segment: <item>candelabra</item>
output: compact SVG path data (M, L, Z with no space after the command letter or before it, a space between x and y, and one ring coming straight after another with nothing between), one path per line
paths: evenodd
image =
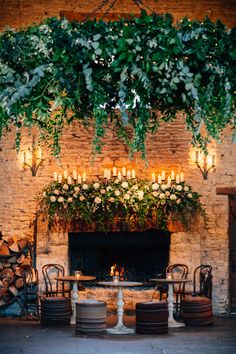
M216 170L215 169L215 155L211 155L211 160L210 164L207 160L208 156L206 155L204 155L203 159L202 164L200 164L199 157L199 151L196 151L195 160L195 162L197 166L200 170L202 174L204 180L207 180L208 176L208 172L212 169Z
M42 151L40 147L35 142L35 137L33 137L32 146L25 151L23 153L23 167L25 168L29 167L32 173L32 176L36 176L38 169L42 164L44 160L42 158Z

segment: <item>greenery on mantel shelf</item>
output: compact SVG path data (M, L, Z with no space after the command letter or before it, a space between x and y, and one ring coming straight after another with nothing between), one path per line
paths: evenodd
M229 30L219 21L213 23L207 18L202 22L185 18L174 26L171 15L148 15L143 11L141 17L128 20L122 19L116 22L92 21L70 23L65 19L51 18L40 24L19 30L8 29L0 35L0 136L14 125L16 129L16 148L19 149L21 128L35 125L40 129L41 139L46 140L56 156L60 154L60 138L64 127L76 120L86 125L91 124L95 125L94 148L100 150L106 126L112 122L117 129L118 136L129 145L130 152L140 151L145 157L145 140L147 132L155 132L161 121L168 122L174 120L178 111L183 111L187 128L192 132L192 143L205 149L207 142L212 139L220 140L224 127L231 127L234 135L235 127L236 57L236 27ZM126 129L129 125L133 127L134 132L131 138ZM202 131L207 131L204 137Z
M205 209L200 200L200 195L184 182L169 182L163 181L159 184L155 182L135 178L131 179L120 179L116 177L109 180L103 178L93 181L79 183L69 177L68 181L65 177L61 182L55 181L51 182L45 189L41 198L41 210L48 219L50 227L58 220L63 221L66 225L77 220L82 220L87 225L96 225L96 230L105 231L113 229L117 224L119 220L127 223L128 227L143 228L150 225L164 230L168 229L168 221L177 221L181 223L186 230L190 228L196 214L200 214L203 218L206 227L208 218Z

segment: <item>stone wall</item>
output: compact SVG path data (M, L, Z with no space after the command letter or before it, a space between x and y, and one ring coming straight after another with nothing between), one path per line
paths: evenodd
M213 265L213 307L214 313L221 314L227 313L229 296L228 267L228 197L216 195L216 187L235 186L236 158L235 147L228 134L221 144L212 143L209 148L210 153L216 154L216 171L209 173L208 180L204 180L194 162L193 155L193 150L190 144L190 133L186 131L181 116L178 121L161 126L158 132L154 136L149 135L147 141L147 152L148 166L137 153L131 162L128 158L128 150L117 138L111 126L108 130L105 138L106 144L101 154L94 157L92 155L92 127L87 130L75 123L65 130L62 139L62 151L60 161L56 161L47 148L43 147L44 164L39 169L36 177L32 177L30 169L23 169L20 160L14 149L14 130L6 134L0 141L0 228L4 235L24 237L32 240L37 235L37 266L40 270L43 264L54 261L62 264L68 269L68 233L60 229L49 233L46 220L38 222L36 231L33 224L37 209L37 197L41 191L52 179L53 171L62 172L65 168L71 171L75 169L80 173L84 171L91 177L101 174L104 168L112 168L114 159L118 168L125 166L130 169L135 167L138 177L151 177L152 172L171 171L179 172L183 170L187 182L202 195L202 201L205 205L209 218L209 224L206 230L197 221L192 231L187 233L172 233L171 239L170 262L184 262L188 264L192 273L194 268L201 263L207 263ZM8 1L1 2L0 15L0 25L23 26L40 21L47 16L57 16L61 10L79 11L86 12L94 8L93 1L76 1L64 1L60 0L46 1ZM161 1L156 2L152 1L148 2L150 8L155 8L159 12L171 12L177 19L186 15L191 17L200 18L208 14L212 19L221 18L227 25L232 25L235 20L236 6L234 1L185 1ZM22 150L32 143L32 135L38 132L33 130L29 131L25 130L22 137ZM128 7L127 1L119 1L120 7L115 11L126 12L138 12L132 2Z

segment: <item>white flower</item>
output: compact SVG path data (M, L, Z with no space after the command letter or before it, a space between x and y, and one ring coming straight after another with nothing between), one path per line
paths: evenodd
M161 200L161 205L163 205L167 202L165 200Z
M87 190L88 189L88 185L87 184L83 184L82 188L83 190Z
M102 200L101 199L100 197L95 197L94 201L96 204L100 204Z
M93 185L94 189L99 189L100 185L98 182L95 182Z
M125 201L126 200L129 200L130 199L130 195L126 193L124 196Z
M73 201L73 198L71 197L69 197L67 201L69 202L69 203Z
M165 193L161 193L159 196L160 199L165 199L166 196Z
M117 184L121 182L120 181L117 177L114 182Z
M100 192L101 194L105 194L106 192L106 190L105 189L101 189Z
M119 196L120 195L120 191L119 190L115 190L115 192L114 192L116 196Z
M189 187L188 186L184 186L184 191L187 192L189 191Z
M59 201L60 203L64 201L64 198L63 197L59 197L58 199L58 203Z
M177 198L178 197L174 194L171 194L170 197L171 200L176 200Z
M177 199L176 203L179 204L181 203L181 199Z
M80 190L80 188L79 187L76 187L75 186L74 191L78 193Z
M187 196L188 198L192 198L192 194L190 193L188 193Z
M163 184L162 183L161 188L163 191L167 189L169 187L165 184Z
M80 201L82 201L86 198L82 195L79 197Z
M48 195L47 194L46 192L43 192L43 196L44 198Z
M59 190L55 189L57 190L54 190L54 194L57 195L61 194L60 193Z
M159 186L159 184L155 183L153 184L152 185L152 190L155 190L153 191L158 190Z
M170 196L170 192L168 191L166 191L165 194L168 198Z
M131 190L138 190L138 186L137 185L133 185L135 186L132 186Z
M113 203L115 200L112 196L111 198L110 196L109 201Z
M176 188L177 191L182 191L182 189L183 189L181 185L177 185Z
M63 187L64 190L68 190L69 188L70 187L66 184L64 184Z
M109 191L107 192L112 191L112 187L111 186L107 186L109 187L106 187L106 191Z
M50 199L51 202L55 202L56 201L56 197L55 196L51 196Z
M137 192L138 196L138 199L141 200L143 199L144 192L142 190Z
M78 194L77 196L77 193L74 193L73 196L75 198L77 198Z
M152 193L154 197L158 197L159 193L155 191Z
M121 182L123 183L121 184L123 188L127 188L128 186L128 182L124 181L125 182Z

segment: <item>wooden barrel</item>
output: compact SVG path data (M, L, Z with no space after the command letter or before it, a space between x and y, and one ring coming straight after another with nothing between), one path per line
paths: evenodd
M41 300L41 324L44 325L63 325L70 324L71 314L71 301L69 298L61 297L46 297L42 299Z
M168 305L166 301L159 301L157 302L144 302L136 304L136 332L140 334L163 334L168 333Z
M106 317L107 313L106 306L106 302L98 300L87 299L89 300L82 300L76 303L76 324L75 333L80 334L97 335L104 334L106 329Z
M212 324L213 320L212 315L212 302L209 298L203 297L190 297L192 298L187 298L182 300L182 319L186 325L193 326L199 326L208 325Z

